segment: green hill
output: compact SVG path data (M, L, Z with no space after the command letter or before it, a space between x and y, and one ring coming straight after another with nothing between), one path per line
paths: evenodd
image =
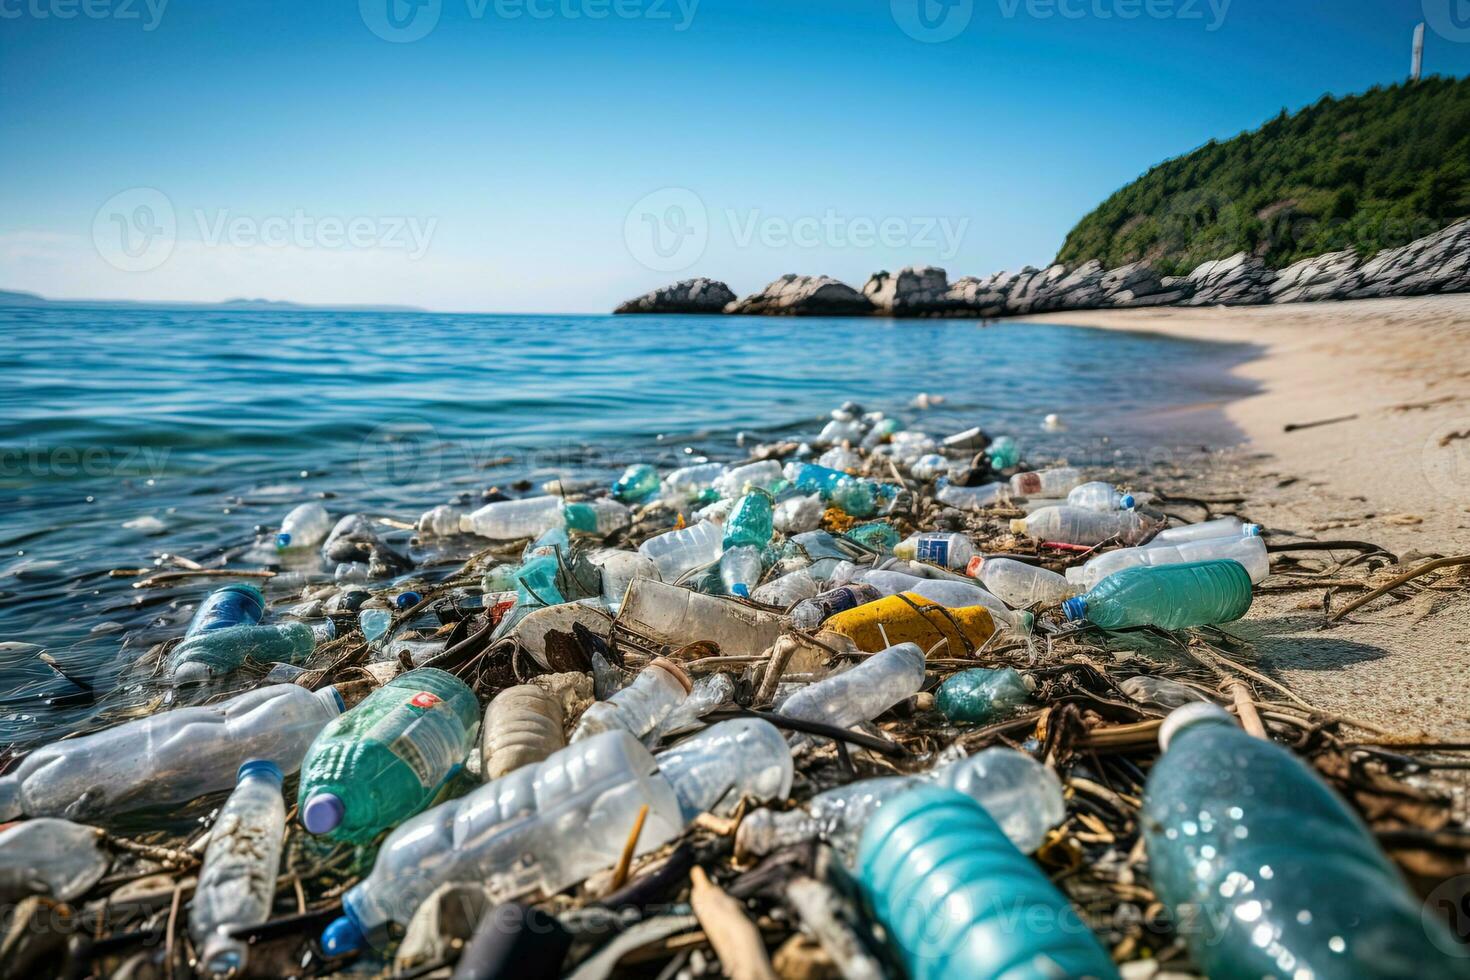
M1056 261L1072 264L1099 258L1109 267L1146 259L1165 274L1185 274L1201 262L1244 251L1261 256L1273 268L1329 251L1353 248L1365 255L1425 236L1470 213L1470 80L1435 77L1338 99L1329 95L1291 116L1285 111L1262 127L1223 142L1213 141L1186 155L1158 165L1110 197L1078 223L1066 239Z

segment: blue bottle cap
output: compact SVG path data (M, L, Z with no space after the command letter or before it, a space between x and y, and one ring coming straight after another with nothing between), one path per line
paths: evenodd
M283 773L275 762L263 759L252 759L242 763L237 772L237 782L242 781L249 776L254 776L267 779L279 784L283 781Z
M1245 536L1260 536L1263 530L1261 524L1251 523L1247 523L1242 526L1242 534Z
M1068 621L1075 621L1083 619L1086 613L1086 601L1081 597L1073 597L1064 601L1062 605L1062 610Z
M410 608L422 601L422 595L415 591L407 591L395 597L395 604L398 609L405 610Z
M324 953L329 957L337 957L356 952L366 944L366 937L356 923L349 916L343 915L327 925L321 934L321 945Z
M280 532L276 537L276 549L283 550L290 548L291 534L287 532Z
M733 585L731 590L734 595L743 598L749 598L751 592L745 583L738 583Z
M1129 494L1125 494L1121 497L1120 504L1123 510L1131 510L1135 507L1136 501L1133 495Z
M345 806L339 797L330 793L317 793L308 799L301 812L302 823L310 833L318 835L327 833L339 826L345 814Z

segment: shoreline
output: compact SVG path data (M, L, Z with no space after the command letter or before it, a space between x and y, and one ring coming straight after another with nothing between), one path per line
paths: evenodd
M1226 448L1218 465L1188 482L1241 495L1240 511L1282 537L1366 540L1390 548L1410 568L1428 556L1465 554L1470 550L1470 295L1453 295L1250 307L1107 310L1033 315L1020 320L1202 340L1251 343L1258 353L1229 369L1258 390L1219 406L1228 421L1245 436L1241 446ZM1462 666L1470 645L1470 609L1451 593L1426 590L1395 605L1375 604L1323 629L1322 590L1260 595L1242 631L1258 644L1262 664L1314 704L1376 723L1396 733L1462 739L1470 734L1470 680ZM1343 420L1285 431L1285 425ZM1352 597L1339 592L1338 606Z

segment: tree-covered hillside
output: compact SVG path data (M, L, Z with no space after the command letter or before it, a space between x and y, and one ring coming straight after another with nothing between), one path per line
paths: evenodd
M1284 111L1259 129L1223 142L1213 141L1188 154L1159 165L1108 198L1070 232L1056 260L1072 264L1096 258L1109 267L1144 259L1166 274L1183 274L1204 261L1244 251L1261 256L1273 268L1329 251L1353 248L1365 255L1427 235L1470 213L1470 79L1454 80L1436 77L1340 99L1328 96L1291 116Z

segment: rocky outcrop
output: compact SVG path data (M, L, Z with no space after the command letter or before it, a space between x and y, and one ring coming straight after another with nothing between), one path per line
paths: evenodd
M1470 291L1470 218L1401 247L1380 251L1357 270L1357 284L1342 298L1363 298L1375 296L1401 296Z
M871 276L861 291L878 313L893 316L935 315L946 303L946 295L949 288L946 270L931 266L901 268L895 275L883 270Z
M625 302L614 310L614 314L679 314L694 313L714 314L721 313L727 305L736 299L735 294L725 283L707 278L693 278L660 288Z
M1203 263L1184 279L1191 294L1180 303L1187 306L1230 305L1254 305L1269 301L1269 287L1276 277L1260 258L1242 252L1223 259Z
M787 274L776 280L759 292L731 303L725 309L725 313L749 315L845 316L873 314L874 304L865 296L846 284L827 276L802 276Z

